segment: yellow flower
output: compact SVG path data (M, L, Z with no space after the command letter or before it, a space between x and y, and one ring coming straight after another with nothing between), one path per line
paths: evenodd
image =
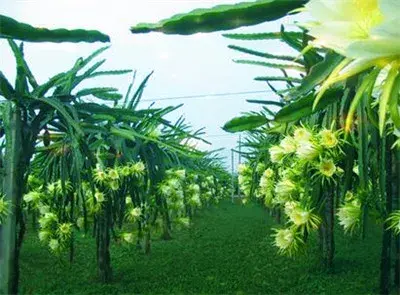
M119 184L117 180L112 180L114 181L109 182L109 186L111 190L116 191L120 188Z
M107 178L107 174L102 170L101 169L97 169L93 172L95 173L94 178L97 183L103 183L105 182Z
M131 174L131 170L129 166L124 166L121 168L120 169L121 174L125 177L129 176Z
M323 147L330 148L337 146L338 142L339 142L335 134L335 133L328 129L324 129L319 132L320 139L320 143Z
M119 174L117 170L115 169L111 169L111 167L108 171L108 175L107 175L110 179L115 181L119 179Z
M337 169L332 159L323 159L319 164L319 172L323 175L327 177L332 177L335 173Z
M59 224L59 226L57 232L59 236L62 240L69 239L71 235L72 231L72 224L70 223L62 223L64 224Z

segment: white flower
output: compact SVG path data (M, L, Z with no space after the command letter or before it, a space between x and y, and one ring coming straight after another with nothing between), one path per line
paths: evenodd
M182 170L177 170L176 169L175 174L180 180L184 180L186 176L186 170L184 169L180 169Z
M51 226L53 224L57 222L58 222L58 218L56 214L48 212L49 213L45 213L39 220L39 223L42 229L47 228Z
M291 256L293 255L300 250L300 246L304 243L296 232L292 229L275 229L276 233L273 235L275 239L273 244L279 248L279 253L282 254L288 254L286 255Z
M299 204L298 202L294 201L289 201L285 203L284 207L284 211L287 216L289 216L292 212Z
M125 241L127 243L132 244L134 241L134 237L132 233L123 233L122 236L123 241Z
M201 202L200 197L197 193L196 195L193 195L190 199L190 204L193 206L201 206Z
M10 211L10 202L5 200L5 198L4 197L0 197L0 225L1 225L3 220L6 218Z
M27 203L36 203L40 200L41 196L41 193L36 191L32 191L23 196L23 200Z
M334 50L343 55L350 58L373 59L385 57L397 57L400 51L400 35L398 31L400 24L400 17L398 13L400 10L400 3L396 0L313 0L306 4L306 9L315 21L306 25L309 29L309 34L316 38L315 43Z
M131 172L134 176L140 176L144 174L145 170L145 166L143 162L140 161L135 163L130 166Z
M56 239L51 239L49 242L49 246L52 251L57 252L59 250L60 246L60 244L58 240Z
M51 232L46 230L40 230L38 236L39 236L39 240L42 242L47 242L45 241L49 240L50 236L51 236Z
M338 210L337 215L339 220L339 224L343 226L345 231L347 232L351 232L360 224L361 220L361 207L359 203L360 202L350 202L341 206Z
M275 191L276 195L281 199L284 200L290 199L292 194L296 191L296 185L289 179L286 178L282 179L276 184Z
M76 223L79 229L83 229L84 227L84 218L82 217L80 217L78 218Z
M269 152L271 160L271 162L276 163L280 162L283 158L285 154L284 150L279 146L271 146L273 147L269 148Z
M301 127L299 127L295 129L293 137L297 144L298 146L301 142L305 141L309 141L312 137L312 134L307 128Z
M127 214L127 219L132 222L136 221L141 215L142 213L142 211L140 207L137 207L130 209Z
M310 141L307 141L305 140L300 143L299 142L298 148L296 152L296 156L297 155L299 159L306 160L310 161L314 159L318 156L320 152L318 148L315 144Z
M45 215L43 214L50 212L50 207L47 205L39 204L39 211L41 215Z
M244 164L239 164L237 170L239 174L243 174L247 172L249 169L248 165Z
M104 202L105 198L104 199L104 194L99 191L96 191L94 197L95 195L95 198L99 203Z
M287 136L280 142L280 146L285 154L295 153L297 145L296 142L293 137L289 136Z

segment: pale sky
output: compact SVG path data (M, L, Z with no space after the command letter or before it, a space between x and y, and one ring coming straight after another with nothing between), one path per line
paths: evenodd
M236 64L231 60L250 57L226 48L230 43L272 53L287 54L291 52L278 41L248 42L230 40L221 36L222 32L184 36L163 35L159 33L140 35L132 35L129 30L130 26L142 22L153 22L183 12L198 8L238 2L233 0L93 0L0 0L0 13L39 27L57 28L62 27L72 29L76 28L97 29L111 36L111 48L99 58L108 58L102 69L137 69L137 82L151 71L155 71L146 88L143 99L149 100L161 98L220 93L227 93L268 90L267 84L252 80L256 76L279 75L279 72L261 67ZM156 101L156 106L184 104L170 119L177 119L182 114L195 129L206 127L206 138L213 145L203 147L208 149L227 148L223 155L227 157L227 167L230 163L230 149L236 147L238 136L225 133L221 128L225 122L243 112L260 109L257 105L247 103L245 99L276 99L270 92L263 94L255 94ZM25 43L25 56L39 82L44 82L54 74L69 69L79 57L88 55L93 51L105 45L100 43L82 44ZM0 43L0 70L12 81L15 76L15 62L6 43L3 39ZM127 76L97 80L96 86L110 86L119 88L124 95L132 76ZM230 32L259 32L278 31L282 21L234 30ZM293 20L289 18L283 20L285 24L291 24ZM142 102L141 107L147 107L150 102Z

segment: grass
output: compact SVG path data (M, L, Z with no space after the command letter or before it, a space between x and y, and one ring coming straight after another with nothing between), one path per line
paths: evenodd
M127 293L158 294L184 293L223 294L366 294L377 293L379 271L380 235L378 227L372 226L365 240L344 236L339 230L336 236L335 272L327 275L320 264L316 237L311 237L307 253L294 259L278 256L272 244L271 229L276 224L264 209L255 204L241 206L225 201L217 207L202 210L195 218L192 229L175 232L173 241L165 241L155 238L152 242L152 252L148 257L135 247L112 244L113 284L104 285L98 282L96 276L95 243L92 238L77 237L75 262L70 265L65 258L61 260L51 255L46 248L39 243L35 233L28 234L21 255L21 293L32 294L119 294Z

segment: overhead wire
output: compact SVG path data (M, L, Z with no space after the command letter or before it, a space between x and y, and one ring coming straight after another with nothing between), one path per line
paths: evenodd
M143 99L140 101L145 102L151 102L169 100L188 99L201 98L212 97L233 96L237 95L254 94L269 93L273 91L271 90L266 89L268 90L253 91L235 92L217 93L205 94L191 95L181 96L167 97L163 97L151 99Z

